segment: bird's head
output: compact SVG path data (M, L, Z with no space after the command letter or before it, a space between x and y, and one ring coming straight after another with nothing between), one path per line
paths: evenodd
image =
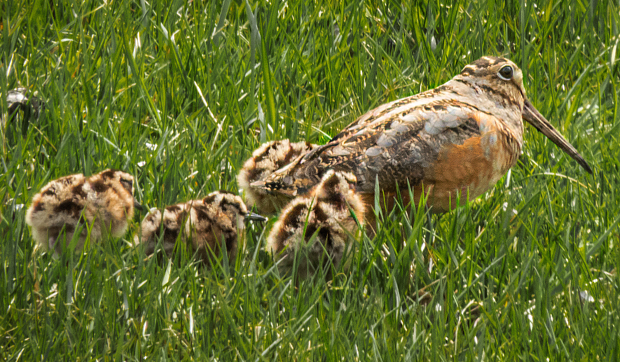
M454 77L452 81L465 83L471 87L472 91L471 97L484 97L493 101L497 107L517 107L521 112L522 119L530 124L554 143L588 172L592 173L590 166L577 151L531 103L527 97L523 82L523 73L516 64L506 58L498 57L484 56L463 68L460 74Z

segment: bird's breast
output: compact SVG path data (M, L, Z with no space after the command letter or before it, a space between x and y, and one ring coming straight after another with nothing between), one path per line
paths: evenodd
M516 133L501 120L488 114L477 112L472 116L479 126L480 133L469 137L460 144L446 144L438 151L436 160L427 169L424 185L432 185L432 197L430 201L435 207L441 210L445 210L456 206L455 199L459 193L461 201L467 199L472 200L483 194L495 185L511 167L515 165L521 152L521 134Z

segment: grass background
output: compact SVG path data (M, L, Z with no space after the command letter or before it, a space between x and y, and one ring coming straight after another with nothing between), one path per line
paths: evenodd
M47 103L39 118L2 125L0 163L0 358L9 361L56 360L373 360L388 361L411 360L616 360L620 359L619 194L620 136L618 52L620 13L618 1L457 1L440 4L433 1L257 1L68 1L9 0L1 3L0 108L6 120L6 91L22 85ZM260 249L272 223L251 225L246 234L247 250L230 265L209 272L186 257L161 266L128 243L144 215L137 215L124 239L112 239L82 254L64 254L59 261L37 251L24 221L25 205L47 181L71 173L91 174L109 167L127 170L138 178L137 199L149 207L160 207L222 189L237 191L235 175L252 150L264 141L286 138L323 143L358 116L377 105L438 86L481 55L506 55L522 67L529 98L590 162L596 173L589 175L529 125L521 161L490 192L472 204L442 216L429 216L409 206L384 217L376 238L360 240L351 270L326 283L321 279L295 287L290 278L278 278L269 257Z

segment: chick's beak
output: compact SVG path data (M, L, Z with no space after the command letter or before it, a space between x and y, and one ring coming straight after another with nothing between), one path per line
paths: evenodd
M145 211L145 207L139 203L138 202L134 197L134 208L140 210L141 212Z
M522 115L523 119L529 123L548 138L572 158L577 161L578 164L591 174L593 172L590 166L578 152L545 118L531 103L528 99L525 99Z
M260 221L264 222L268 220L269 219L263 216L252 212L249 212L245 215L246 219L256 221Z

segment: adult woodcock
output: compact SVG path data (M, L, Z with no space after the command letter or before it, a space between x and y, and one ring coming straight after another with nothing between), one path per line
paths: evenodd
M446 211L456 206L457 193L464 200L478 197L494 186L505 173L516 164L523 147L524 120L536 128L575 160L588 172L592 172L589 165L577 151L536 109L528 99L524 88L522 71L511 61L505 58L485 56L464 67L460 73L443 85L419 94L384 104L364 114L334 137L330 142L311 151L251 186L291 197L304 193L317 183L328 170L351 172L357 177L356 190L368 205L373 205L376 181L387 201L392 203L399 187L403 196L408 195L407 187L413 188L416 204L422 191L427 195L427 205L437 212ZM366 217L372 221L372 210Z

